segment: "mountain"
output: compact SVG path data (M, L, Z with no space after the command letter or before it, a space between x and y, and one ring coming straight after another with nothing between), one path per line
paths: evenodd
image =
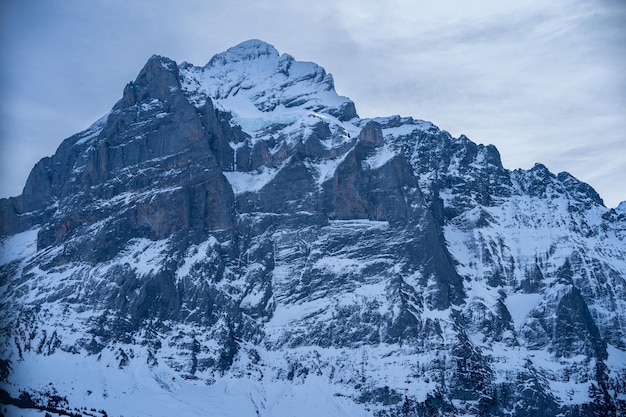
M555 175L539 163L529 170L503 168L497 148L454 137L430 123L408 117L360 118L352 101L335 93L333 77L317 64L298 61L263 41L251 40L216 55L203 68L153 55L110 112L87 129L63 141L54 155L41 160L33 169L20 196L0 200L0 380L1 413L17 416L32 407L59 415L104 416L323 416L623 416L626 404L626 210L607 209L594 189L565 172Z

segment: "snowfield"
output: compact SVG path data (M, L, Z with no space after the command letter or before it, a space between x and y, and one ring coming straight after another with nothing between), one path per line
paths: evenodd
M88 129L64 141L55 155L38 163L21 197L0 200L0 399L0 413L9 416L77 415L94 417L133 416L387 416L620 416L626 411L626 208L606 209L595 190L566 173L553 174L540 163L528 170L506 170L495 147L476 144L464 136L456 138L428 122L402 116L359 119L353 102L335 92L332 76L316 63L301 62L261 41L251 40L215 56L203 67L153 56L113 109Z

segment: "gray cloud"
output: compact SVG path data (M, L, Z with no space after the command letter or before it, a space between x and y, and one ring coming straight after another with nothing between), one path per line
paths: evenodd
M619 156L626 155L626 79L625 32L626 6L619 0L591 2L572 0L503 2L488 0L438 2L430 1L323 0L306 3L285 0L259 1L137 1L108 0L49 2L27 0L2 2L0 36L3 65L0 71L0 162L0 196L20 193L29 169L41 157L52 154L62 139L84 128L108 111L119 97L126 82L132 80L150 55L156 53L202 65L214 54L249 38L261 38L299 59L316 61L334 75L338 92L353 98L362 117L402 114L430 120L455 135L464 133L477 142L497 145L507 168L528 168L540 160L555 172L566 170L595 187L610 207L626 198L625 165Z

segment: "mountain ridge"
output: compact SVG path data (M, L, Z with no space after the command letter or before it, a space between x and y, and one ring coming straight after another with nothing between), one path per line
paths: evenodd
M506 170L494 145L477 145L464 136L455 138L428 122L397 116L360 120L353 102L336 94L332 76L316 64L300 62L263 41L251 40L214 56L203 68L153 55L108 114L84 131L66 139L52 157L42 159L32 171L21 196L0 200L2 248L0 298L6 316L1 322L5 391L16 399L22 389L35 396L66 395L73 406L89 405L111 413L164 414L149 403L155 395L165 395L164 406L191 414L222 407L220 415L271 415L295 408L304 415L462 415L619 415L625 402L626 342L623 323L626 318L626 215L606 208L595 190L566 173L553 174L541 163L528 170ZM56 376L47 369L68 359L98 376L94 379L78 370ZM309 391L317 393L309 410L300 406ZM129 391L145 401L131 406ZM91 394L70 391L87 386Z

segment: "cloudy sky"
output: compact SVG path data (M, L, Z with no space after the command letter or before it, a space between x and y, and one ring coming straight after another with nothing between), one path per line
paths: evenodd
M626 198L626 2L622 0L519 0L511 3L498 0L320 0L309 2L288 0L172 1L140 0L4 0L0 6L0 198L19 194L33 165L44 156L52 155L63 139L83 129L110 110L121 96L124 85L134 79L146 60L154 53L203 66L213 55L250 38L260 38L300 60L316 62L334 75L337 92L354 100L361 118L399 114L429 120L456 136L464 134L476 142L498 146L506 169L529 168L541 161L554 173L566 170L594 187L610 208Z

